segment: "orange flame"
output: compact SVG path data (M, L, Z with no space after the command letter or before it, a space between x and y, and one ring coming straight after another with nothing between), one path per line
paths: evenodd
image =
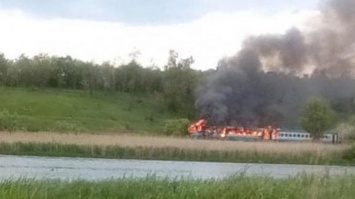
M203 133L208 132L207 135L212 135L211 132L214 132L220 135L221 138L226 137L227 134L236 135L244 135L255 136L259 137L263 140L275 140L277 136L277 134L280 129L277 129L270 126L268 126L265 128L249 128L230 126L212 126L206 127L206 121L203 119L201 119L196 122L189 125L188 130L189 133L194 133L198 132Z
M205 130L204 128L205 126L205 120L203 119L200 120L195 123L192 123L188 128L188 132L190 133L201 132Z

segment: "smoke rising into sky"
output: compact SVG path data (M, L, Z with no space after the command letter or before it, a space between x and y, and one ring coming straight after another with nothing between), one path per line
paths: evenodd
M330 0L322 2L320 9L320 15L315 18L310 19L303 31L294 27L282 34L271 34L248 37L243 43L242 49L234 56L225 58L220 61L217 71L204 81L197 90L196 107L201 117L207 118L212 123L254 126L260 126L271 124L283 127L297 127L299 114L306 100L312 96L320 96L328 100L333 105L342 100L349 101L355 96L355 84L353 72L355 65L355 0Z

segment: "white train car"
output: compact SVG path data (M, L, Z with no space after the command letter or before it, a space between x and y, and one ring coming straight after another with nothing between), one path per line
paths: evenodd
M281 131L277 133L276 140L281 142L292 141L312 141L312 137L311 137L310 133L305 132L289 131ZM323 135L323 136L320 140L325 143L339 143L340 141L337 133L327 133Z
M278 141L311 141L312 139L309 133L305 132L287 131L279 131L276 137L277 142Z

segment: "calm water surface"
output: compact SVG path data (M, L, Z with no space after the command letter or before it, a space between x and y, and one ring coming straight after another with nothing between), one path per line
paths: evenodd
M300 173L323 173L327 172L332 175L355 174L355 167L327 166L292 165L284 164L261 164L239 163L222 163L200 162L168 161L129 160L102 159L84 158L62 158L42 157L20 156L12 156L0 155L0 179L34 178L39 179L59 179L72 180L76 179L97 180L127 177L144 177L148 175L154 175L162 177L177 178L185 177L190 178L210 179L213 178L222 178L237 174L243 173L247 175L268 175L274 177L284 177L296 175Z

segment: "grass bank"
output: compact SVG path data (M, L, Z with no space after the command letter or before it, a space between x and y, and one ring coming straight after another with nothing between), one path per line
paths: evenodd
M79 198L94 199L137 198L142 199L155 198L159 199L190 198L213 199L217 198L232 199L238 198L239 199L273 199L277 198L290 199L303 199L307 198L318 199L335 199L339 198L348 199L353 199L355 194L355 176L342 176L336 177L307 175L300 175L300 176L283 179L276 179L268 177L256 177L236 176L221 180L172 180L149 177L141 179L122 179L93 182L87 181L77 181L71 182L65 181L45 180L41 181L33 180L7 180L0 182L0 198L13 199L35 198L38 199L53 198L60 199L81 199Z
M178 117L178 115L172 115L164 112L160 96L151 94L129 94L125 93L97 91L92 95L84 91L70 90L46 90L18 88L8 88L0 87L0 130L18 131L18 130L35 132L39 131L72 132L133 132L138 133L161 134L163 130L166 119L170 119Z
M161 160L196 161L227 162L260 163L295 164L342 165L355 165L354 157L344 155L346 151L335 151L324 153L318 153L310 151L300 151L296 153L286 153L282 151L273 151L241 150L204 149L194 148L186 148L170 146L163 146L159 147L151 146L139 146L101 145L87 145L65 144L57 143L53 142L49 143L27 142L28 143L18 142L0 142L0 154L13 155L49 156L62 157L86 157L103 158L126 159Z

